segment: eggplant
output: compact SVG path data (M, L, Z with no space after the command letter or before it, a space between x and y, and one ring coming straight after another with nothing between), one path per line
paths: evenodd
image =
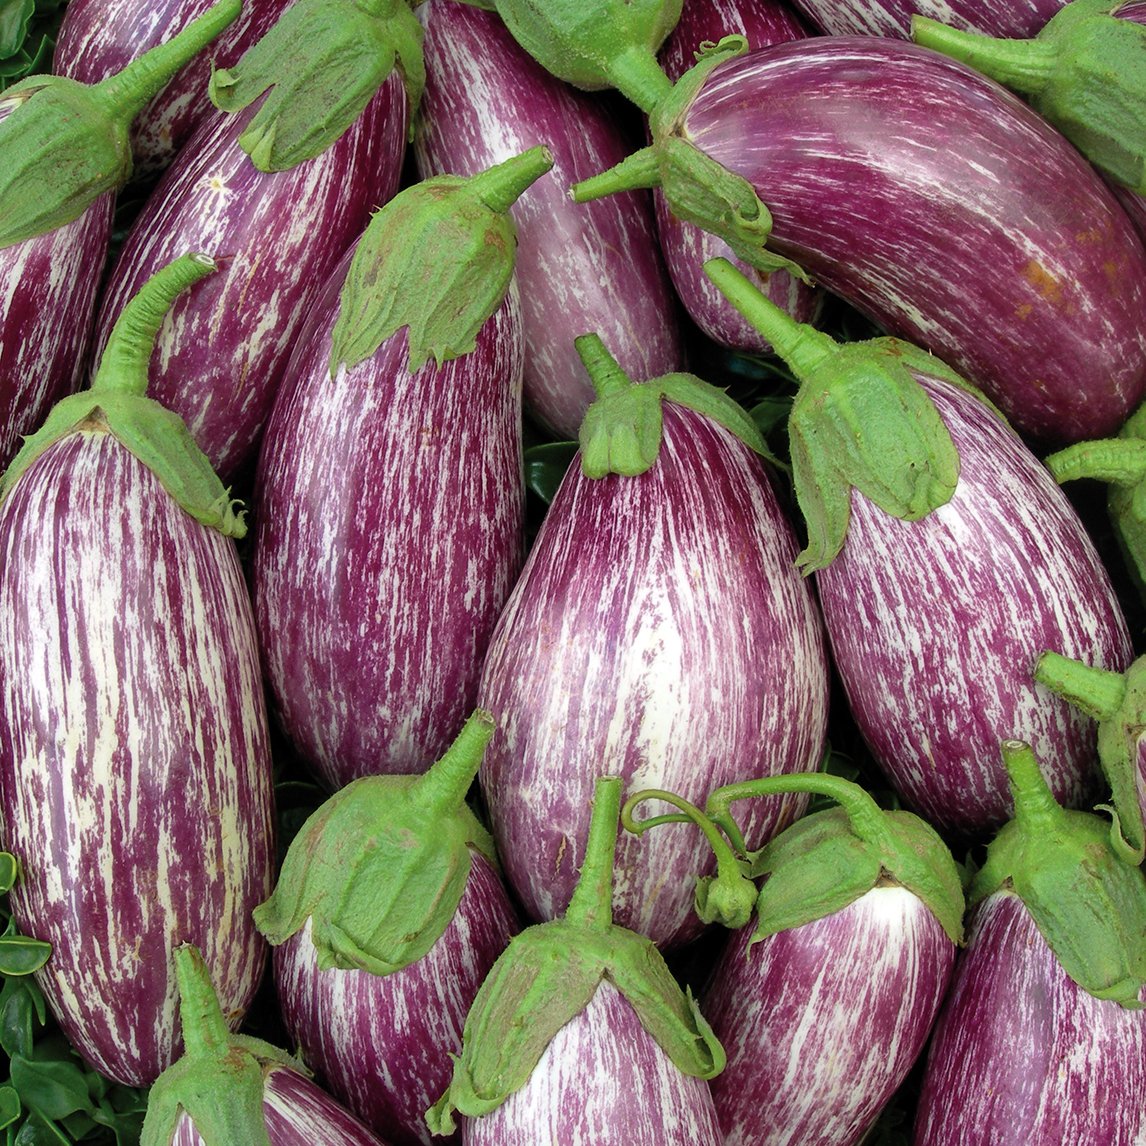
M424 1112L450 1081L452 1056L460 1050L462 1025L479 987L519 925L487 834L465 802L494 726L490 713L473 712L445 755L423 774L363 777L342 788L309 818L292 842L272 898L255 910L255 922L275 947L275 980L284 1022L301 1054L348 1107L399 1146L430 1142Z
M541 148L468 180L452 176L406 189L374 217L367 232L334 273L308 317L272 412L256 475L257 528L252 562L253 592L266 669L280 722L302 756L332 790L366 774L422 772L440 755L473 703L486 642L524 558L524 487L521 435L521 320L512 275L513 228L503 212L516 194L547 169ZM451 211L472 212L482 186L513 184L494 210L479 201L477 236L463 240ZM487 296L464 336L452 341L438 326L478 295L481 286ZM451 256L455 263L432 301L419 292L432 272L441 280ZM367 312L382 307L391 321L376 323ZM497 273L473 259L498 259Z
M184 249L209 249L223 255L226 269L200 291L179 300L165 322L152 361L151 395L184 417L201 448L224 479L231 480L253 456L302 322L327 276L368 223L373 210L393 196L399 185L409 111L400 77L394 72L356 123L321 155L284 172L264 173L253 165L237 143L256 109L231 115L216 111L202 122L144 203L107 278L95 331L97 351L129 298L156 268Z
M683 357L675 299L658 248L650 198L645 191L594 204L576 205L567 198L566 185L624 157L629 143L612 110L600 97L579 92L551 76L516 44L497 15L454 0L430 0L417 9L425 30L426 87L416 124L414 151L421 177L448 172L470 175L527 147L543 142L554 155L554 171L523 194L512 211L520 238L516 268L525 338L523 397L527 411L553 435L573 440L594 394L573 346L574 338L590 330L602 333L626 368L642 378L680 368Z
M6 733L0 746L0 788L4 841L22 858L23 876L9 894L12 917L21 929L51 943L53 953L37 980L68 1039L104 1075L132 1086L149 1085L177 1054L176 989L168 954L190 936L205 952L232 1022L239 1022L258 985L266 950L249 914L267 893L272 875L273 831L269 730L251 606L233 538L244 530L227 494L176 418L143 394L152 339L173 295L215 267L203 256L185 256L158 274L125 312L92 389L62 400L4 474L0 512L0 701Z
M632 787L664 786L692 799L728 780L813 768L822 753L827 715L827 671L820 620L808 586L794 570L795 539L762 461L739 434L670 395L660 411L662 394L681 374L634 386L595 340L585 339L590 374L605 395L587 413L581 457L565 475L492 637L482 672L479 703L497 716L498 726L479 775L506 874L531 919L553 919L569 902L580 861L594 774L603 767ZM686 827L639 846L628 838L617 847L617 920L663 945L681 944L700 930L691 910L691 879L705 853ZM595 477L601 453L619 448L616 440L602 446L592 428L616 422L622 440L629 426L662 422L663 435L639 466ZM803 798L793 797L755 814L749 831L759 843L802 811ZM628 403L648 402L648 413L627 415Z
M302 1065L274 1046L250 1036L231 1036L200 953L192 944L183 944L172 954L179 980L185 1054L153 1084L141 1136L142 1146L293 1146L386 1146L383 1142L329 1096L305 1074Z
M90 85L121 69L145 51L169 38L209 6L206 0L76 0L69 0L60 24L52 60L55 72ZM240 55L246 47L260 38L288 5L289 0L263 0L245 6L233 24L207 50L190 60L141 111L132 125L131 142L136 178L154 174L167 166L201 119L213 111L206 89L213 66L223 66Z
M932 352L995 402L1022 433L1040 440L1068 442L1112 432L1141 399L1146 381L1146 332L1139 320L1146 298L1146 250L1111 191L1073 147L1016 97L968 68L910 43L879 37L811 37L723 61L719 54L708 59L711 71L689 103L690 84L675 103L658 111L653 145L614 170L574 188L577 199L656 184L663 174L714 166L749 183L770 214L769 248L794 261L823 286L844 298L884 330Z
M723 1051L689 994L680 988L652 942L612 922L613 854L616 843L622 780L604 775L595 782L588 836L581 847L584 863L578 885L563 918L531 926L512 939L483 984L466 1019L461 1054L457 1057L449 1087L426 1115L434 1134L453 1132L456 1112L464 1116L461 1141L468 1146L532 1146L539 1142L626 1142L638 1146L715 1146L722 1141L707 1081L723 1068Z
M1126 863L1108 846L1109 822L1095 814L1065 811L1051 800L1030 747L1011 740L1002 746L1015 787L1016 815L989 846L986 863L972 881L970 932L930 1046L920 1094L913 1141L930 1145L1021 1142L1039 1146L1069 1142L1135 1143L1146 1137L1146 985L1146 878L1140 868Z
M793 0L793 5L824 32L830 35L877 35L910 39L912 16L920 15L939 19L958 27L1000 37L1024 38L1034 36L1054 14L1062 8L1067 0Z
M837 559L815 576L832 652L854 717L877 762L908 805L942 829L973 835L998 827L1010 816L1010 797L996 746L1009 735L1030 741L1041 756L1057 799L1081 807L1098 792L1093 721L1033 680L1034 663L1046 648L1113 672L1130 664L1132 645L1114 587L1079 516L1032 453L987 407L948 383L921 375L919 379L943 417L960 454L959 478L951 500L920 521L899 521L854 492L847 540Z
M674 217L660 191L655 194L658 239L675 284L688 283L686 294L692 300L691 317L708 337L724 346L766 354L772 349L766 338L732 308L701 271L703 263L713 257L726 257L736 261L727 245L695 225ZM675 81L691 67L702 44L719 41L724 35L744 35L753 50L800 38L809 34L801 20L779 0L689 0L677 25L661 49L659 59L668 77ZM739 264L745 274L758 275L757 282L772 300L801 322L815 322L822 308L825 295L790 271L755 272L744 263Z

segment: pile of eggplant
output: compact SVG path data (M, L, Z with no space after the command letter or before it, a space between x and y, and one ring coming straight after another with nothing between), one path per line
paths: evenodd
M1 1131L8 1146L74 1142L202 1146L770 1146L1146 1144L1146 2L1112 0L70 0L11 8L0 31L0 73L28 72L0 92L0 841ZM44 19L55 53L30 48Z

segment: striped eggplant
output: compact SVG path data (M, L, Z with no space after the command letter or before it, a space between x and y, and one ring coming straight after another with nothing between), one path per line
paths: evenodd
M1088 812L1066 812L1051 799L1034 754L1022 742L1008 741L1001 746L1013 784L1016 816L994 839L968 893L972 909L968 939L932 1039L922 1083L913 1142L935 1146L1020 1142L1036 1146L1074 1142L1134 1144L1146 1140L1146 990L1146 877L1140 867L1124 862L1109 845L1110 821Z
M726 1146L852 1146L861 1140L918 1057L939 1008L962 937L964 898L960 874L948 849L933 828L908 811L881 809L865 789L838 776L820 772L776 776L728 785L709 794L703 811L673 793L649 790L632 795L620 813L623 827L640 835L685 816L701 827L717 858L717 875L697 881L696 908L700 917L738 929L717 958L701 999L701 1009L726 1051L726 1067L710 1084ZM730 805L796 791L815 793L838 805L806 816L755 852L746 847ZM664 800L677 811L671 817L635 818L636 807L649 800ZM744 926L754 910L755 927ZM764 878L758 894L753 879Z
M492 638L482 673L479 703L497 716L498 726L479 774L507 877L532 919L552 919L567 904L577 877L595 772L604 768L633 788L664 787L692 800L730 780L815 767L823 747L827 712L827 668L820 622L809 588L794 569L795 538L760 459L731 429L672 399L659 408L663 378L635 386L622 377L616 396L622 401L657 395L653 418L663 417L663 443L647 471L587 476L591 439L564 477ZM702 842L683 824L643 843L627 838L617 846L617 918L623 925L670 946L695 936L700 927L691 910L692 877L707 858ZM800 812L802 796L756 809L749 834L760 843ZM613 387L615 363L588 362L595 383ZM591 407L585 423L608 408L607 396Z
M1129 635L1112 583L1076 511L1021 440L985 405L946 382L920 375L919 380L938 408L960 455L959 477L952 499L919 521L900 521L854 491L847 539L839 556L815 577L833 655L856 722L879 764L907 804L941 828L973 835L998 826L1010 815L1010 799L998 752L999 741L1012 735L1030 741L1039 753L1057 798L1073 806L1083 806L1098 790L1093 721L1033 680L1034 662L1046 648L1100 668L1123 671L1132 659Z
M651 148L627 160L625 166L573 189L579 199L658 181L663 155L697 156L747 180L771 213L770 245L887 330L932 352L996 402L1022 432L1040 439L1070 441L1113 431L1140 400L1146 383L1146 331L1139 319L1146 301L1146 250L1107 186L1076 150L1020 100L965 66L899 39L832 36L792 41L721 63Z
M405 144L407 105L402 79L394 72L355 124L321 155L284 172L259 172L237 143L255 108L232 115L215 112L200 124L141 209L108 276L95 331L98 349L128 299L153 270L186 248L214 251L224 257L226 271L176 303L163 327L152 363L152 395L185 418L199 444L223 478L229 481L253 455L303 319L338 260L364 229L373 210L397 191Z
M174 959L179 979L185 1053L153 1085L141 1136L142 1146L387 1146L308 1077L301 1065L274 1046L248 1036L231 1036L200 953L189 943L176 949Z
M614 856L623 781L604 775L595 782L582 873L563 918L531 926L512 939L483 984L465 1022L462 1053L456 1058L450 1086L426 1115L434 1134L453 1131L461 1114L464 1146L534 1146L538 1143L627 1143L633 1146L716 1146L722 1141L707 1080L720 1072L725 1055L691 998L676 981L652 941L613 923Z
M366 774L422 772L439 756L474 703L485 644L523 561L524 489L521 434L522 332L516 291L511 289L513 229L504 212L514 195L545 171L543 149L535 149L475 177L426 181L405 190L373 218L368 231L335 271L308 317L268 424L256 477L258 524L252 561L253 591L267 675L282 726L312 768L332 790ZM457 312L459 295L472 302L477 285L499 277L474 271L472 259L496 256L503 272L467 337L446 354L436 322ZM481 234L467 247L453 215L441 220L437 209L467 202L492 181L514 183L495 211L483 205ZM440 275L450 254L464 280L443 282L441 305L422 301L410 279L426 282L425 267ZM363 319L356 298L366 306L409 308L385 328ZM485 236L486 214L507 230ZM352 328L372 333L362 349ZM440 242L442 255L427 253L426 242Z
M0 786L4 843L22 858L23 877L9 894L12 916L24 931L51 942L54 954L37 979L64 1032L85 1058L107 1076L130 1085L148 1085L173 1059L177 1049L176 988L168 954L190 936L205 951L232 1022L240 1020L259 981L266 949L249 916L269 889L273 856L269 733L251 606L232 537L243 531L225 492L176 420L143 394L151 342L173 293L214 267L210 260L189 255L158 274L135 301L110 344L92 390L65 398L5 473L0 518L0 701L6 733L0 742Z
M590 330L600 332L626 367L642 378L679 368L683 358L674 297L659 253L648 193L640 192L595 204L575 205L567 195L568 184L624 157L629 143L609 105L598 96L574 90L545 71L518 46L495 14L455 0L430 0L417 8L425 30L426 87L416 125L415 154L421 176L446 172L472 174L527 147L543 142L555 156L552 176L535 182L512 209L519 233L517 269L525 342L523 397L527 411L555 435L573 440L593 393L573 346L574 338Z
M723 345L763 354L771 350L768 341L733 309L700 269L709 258L721 256L736 261L727 245L699 227L674 217L659 190L655 195L658 238L675 284L689 283L685 291L692 301L691 316L708 337ZM680 20L660 51L659 59L667 75L675 81L691 67L702 44L719 41L724 35L744 34L752 50L808 36L807 29L791 9L777 0L690 0L684 6ZM823 294L787 270L755 272L745 264L739 264L744 273L756 276L759 287L775 302L802 322L814 322L822 307Z
M206 0L69 0L61 20L53 57L54 71L85 83L94 83L117 71L151 47L166 40L209 7ZM212 110L206 89L213 65L226 66L268 30L290 0L261 0L246 4L234 23L205 51L186 64L138 115L132 127L131 144L137 177L147 176L166 167L200 120Z
M919 15L942 20L954 26L995 36L1023 38L1034 36L1053 15L1062 8L1067 0L792 0L792 4L828 35L875 35L909 39L912 16Z
M427 954L411 965L383 977L360 969L319 970L309 925L274 951L274 976L284 1023L307 1064L320 1073L334 1094L363 1120L397 1146L429 1146L432 1140L424 1119L425 1111L449 1084L452 1055L460 1050L463 1021L483 980L517 928L515 913L499 874L482 854L475 853L466 887L451 922Z

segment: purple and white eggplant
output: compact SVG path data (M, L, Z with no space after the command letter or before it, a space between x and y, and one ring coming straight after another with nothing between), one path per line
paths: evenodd
M70 0L64 10L53 54L53 70L58 73L90 85L125 67L145 51L165 41L209 7L207 0ZM147 175L165 168L201 118L213 110L206 90L213 66L225 66L265 33L288 4L290 0L263 0L245 4L238 17L210 48L191 59L140 112L132 125L131 140L135 176Z
M64 1031L83 1056L109 1077L136 1086L152 1082L177 1051L176 988L168 955L190 937L204 950L232 1022L241 1019L260 978L266 949L249 916L269 889L273 856L269 733L251 606L233 540L243 530L225 491L177 418L143 395L153 337L174 295L215 267L203 256L186 256L159 273L125 312L91 390L65 398L4 474L0 512L0 655L3 671L0 783L5 844L21 857L24 874L9 896L20 929L52 943L53 955L37 979Z
M723 1067L724 1054L690 996L683 992L652 942L612 922L613 860L623 784L618 777L601 777L595 784L589 834L581 849L585 860L576 890L562 919L531 926L511 940L480 989L465 1023L463 1046L448 1089L426 1115L433 1133L449 1133L456 1127L454 1112L464 1115L462 1142L467 1146L534 1146L539 1142L623 1142L636 1146L715 1146L722 1140L707 1081Z
M917 15L940 19L954 26L994 36L1023 38L1035 35L1067 0L792 0L793 4L825 33L838 36L863 35L891 36L906 39L910 38L912 18Z
M720 392L725 405L689 406L716 389L691 376L673 375L633 385L596 339L577 340L601 397L585 417L580 459L566 472L492 638L481 676L480 703L496 715L499 725L479 775L507 876L532 919L552 919L568 904L580 864L594 774L603 767L633 788L667 787L692 800L731 780L813 768L822 753L827 714L827 669L819 619L810 592L793 567L796 540L756 451L763 447L746 415ZM617 921L664 944L681 943L699 930L691 909L692 877L707 857L702 844L683 826L640 845L628 838L617 847ZM801 811L804 800L794 797L754 816L749 832L759 845ZM626 437L638 440L639 457L625 457Z
M272 899L255 911L256 922L275 946L275 981L286 1028L305 1059L349 1108L398 1146L429 1146L425 1111L450 1083L451 1059L460 1050L463 1021L482 982L519 926L487 834L464 803L494 725L488 713L474 712L447 753L421 776L366 776L340 790L310 818L293 841Z
M516 194L548 168L544 149L536 149L470 180L447 176L410 187L374 216L367 233L330 279L299 340L268 426L257 475L258 527L253 558L253 589L266 670L283 728L332 790L364 774L423 772L442 752L474 702L486 643L523 560L524 487L521 436L521 328L516 296L511 290L513 226L504 213ZM442 328L458 316L460 298L474 313L463 335ZM419 290L432 277L440 294L428 300Z
M702 265L712 257L736 258L725 243L693 224L680 220L670 211L659 190L655 195L658 237L674 283L692 300L690 315L707 336L723 345L767 354L771 346L758 330L740 316L703 273ZM680 20L663 46L659 58L668 77L675 81L692 66L702 45L719 41L726 35L743 35L753 50L804 37L809 32L790 8L777 0L692 0L684 6ZM742 262L741 271L758 277L758 286L775 302L801 322L814 322L822 307L823 294L788 270L757 272Z
M685 817L700 826L718 858L718 876L698 881L696 901L700 917L739 928L717 960L701 998L701 1009L727 1052L727 1066L711 1083L725 1146L852 1146L861 1140L919 1056L944 995L962 933L964 902L959 873L945 844L931 827L910 812L882 810L860 786L832 775L811 773L738 783L710 793L704 812L672 793L650 790L633 795L622 810L621 824L638 834ZM790 791L814 792L835 800L840 806L804 817L757 852L749 851L729 807L739 800L770 798ZM664 799L678 812L639 821L632 815L639 804ZM750 879L766 877L758 896ZM755 905L756 926L744 926Z
M1004 747L1015 790L1016 815L989 847L987 862L974 879L969 898L973 907L966 950L957 964L952 987L932 1038L916 1117L914 1141L929 1146L974 1146L1005 1141L1047 1146L1069 1142L1136 1143L1146 1138L1146 1010L1139 1005L1146 1000L1146 880L1141 869L1124 862L1108 845L1109 823L1095 814L1066 811L1053 802L1029 746L1009 741Z
M616 169L573 189L578 198L661 183L672 207L715 179L744 179L764 206L743 202L763 241L890 332L929 350L986 393L1026 435L1065 442L1112 432L1138 403L1146 386L1146 332L1139 318L1146 304L1146 249L1107 185L1070 144L1016 97L965 66L914 45L882 37L811 37L723 61L719 52L698 64L655 109L652 145Z
M303 321L340 258L366 227L373 210L393 196L399 185L407 128L408 105L400 76L394 72L354 124L321 155L283 172L258 171L238 144L256 109L231 115L216 111L200 124L137 215L103 291L96 333L97 349L139 284L180 250L197 249L218 252L226 269L198 291L179 300L163 325L152 363L151 394L181 416L221 476L227 481L252 457Z
M172 956L179 982L185 1054L158 1078L151 1090L140 1142L145 1146L385 1146L385 1144L306 1076L303 1066L278 1048L252 1037L231 1035L201 955L191 943L178 946Z
M999 826L1010 813L1008 787L996 746L1006 736L1023 736L1042 753L1055 797L1077 807L1097 792L1093 721L1033 680L1035 662L1046 648L1113 672L1123 670L1132 658L1129 634L1114 587L1080 518L1043 466L997 413L936 359L897 339L881 339L838 345L820 331L793 323L725 262L707 266L742 310L763 326L802 382L788 423L795 485L810 540L801 560L814 571L834 660L859 729L894 787L909 805L941 829L973 834Z
M543 142L554 156L553 172L527 190L511 210L520 234L516 268L525 340L523 395L526 410L554 434L573 440L594 394L573 346L575 337L597 330L631 373L644 378L679 368L683 360L674 297L657 245L650 198L645 191L594 204L577 205L568 198L567 185L623 158L630 143L602 98L575 90L547 73L516 44L497 15L454 0L430 0L417 9L424 27L427 82L416 125L415 152L420 174L473 174L530 146Z

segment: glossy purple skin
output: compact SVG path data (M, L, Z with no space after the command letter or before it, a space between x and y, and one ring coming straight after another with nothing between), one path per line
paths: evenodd
M1064 6L1067 0L791 0L823 32L834 35L877 35L909 39L912 15L923 15L961 29L1007 38L1033 38L1051 17Z
M518 228L517 273L525 335L524 401L530 414L556 437L574 440L594 391L574 346L576 336L596 332L632 378L646 379L683 368L676 301L659 253L650 195L636 192L577 205L567 195L569 185L616 164L634 149L607 103L597 94L580 92L552 77L518 46L495 13L450 0L430 0L416 9L424 26L427 82L418 117L414 149L421 177L443 172L470 175L541 143L554 154L554 168L525 191L510 212Z
M524 488L521 437L521 324L514 291L480 330L475 351L437 367L432 360L410 376L404 330L384 342L373 357L330 380L331 331L348 258L334 272L308 317L268 425L256 477L257 525L252 563L253 591L266 672L281 724L313 771L333 790L364 774L424 772L445 750L472 709L486 643L523 560Z
M308 1066L315 1070L343 1103L396 1146L430 1146L431 1142L456 1142L460 1135L431 1137L424 1115L449 1085L453 1067L450 1055L460 1054L464 1021L482 981L519 927L502 878L484 857L475 853L470 874L455 916L431 949L417 962L388 976L378 976L360 970L318 970L309 925L273 952L275 980L284 1023Z
M581 1013L561 1028L541 1057L529 1081L490 1114L462 1121L463 1146L536 1146L540 1143L623 1143L627 1146L723 1146L708 1082L682 1074L640 1024L630 1004L606 978Z
M680 221L669 210L659 189L655 195L658 237L672 280L689 304L690 316L708 337L725 346L761 353L771 353L771 345L727 300L702 271L703 262L715 257L728 258L774 302L800 322L815 322L822 306L824 294L785 271L762 273L737 259L725 243L692 224ZM778 0L686 0L679 22L661 49L658 60L673 81L693 65L699 45L735 33L745 35L753 50L804 37L809 33L794 12Z
M710 1084L726 1146L851 1146L860 1142L920 1054L945 994L957 948L920 898L900 886L877 886L840 911L749 945L753 925L734 933L717 961L702 1000L702 1011L727 1052L727 1066Z
M111 231L113 196L104 194L77 219L53 231L0 250L0 467L6 467L22 444L22 438L38 429L54 402L78 389L92 332L98 289Z
M984 1146L1021 1141L1026 1146L1060 1146L1064 1143L1135 1143L1146 1139L1146 1010L1131 1010L1091 996L1066 976L1019 897L1008 890L989 895L973 912L966 947L957 964L951 988L931 1041L912 1141L922 1146Z
M217 112L202 123L144 204L110 273L101 303L96 339L98 352L123 307L152 273L189 249L218 256L222 267L196 290L178 297L164 322L151 363L149 395L181 415L220 476L227 482L252 457L301 324L331 270L367 224L371 213L397 191L405 143L406 97L397 73L390 77L353 126L321 155L286 172L258 172L236 141L256 108L232 115Z
M920 375L961 453L961 474L952 500L916 523L899 521L853 490L851 521L842 553L815 577L835 663L856 721L876 759L904 800L937 828L970 835L984 833L1010 819L1012 803L999 745L1004 738L1030 742L1058 801L1082 807L1098 795L1094 721L1032 680L1034 662L1047 649L1101 668L1122 672L1132 660L1131 642L1114 589L1077 513L1037 459L981 402L947 384Z
M876 37L815 37L754 52L718 69L686 113L682 131L703 151L751 181L774 216L773 246L889 331L927 348L988 394L1024 434L1061 442L1104 436L1114 431L1142 398L1146 376L1146 249L1105 183L1074 149L1018 99L961 64L906 42Z
M313 1082L293 1069L275 1064L265 1075L264 1114L270 1146L388 1146ZM190 1117L183 1113L170 1140L170 1146L205 1146Z
M719 785L769 774L815 769L822 753L827 711L827 671L820 620L808 586L794 570L795 540L759 458L730 432L692 411L665 402L663 443L656 465L639 477L586 478L575 459L551 505L491 642L477 701L498 719L479 774L506 875L532 919L547 920L563 915L579 874L596 776L622 776L628 792L651 787L667 789L699 805ZM694 938L702 928L693 910L694 876L711 865L712 851L692 825L670 824L639 837L623 834L616 851L615 921L668 947ZM757 847L803 811L807 798L794 795L756 803L744 825Z
M172 38L211 6L212 0L70 0L64 9L53 57L53 72L87 83L95 83L120 70L149 49ZM202 118L214 112L207 91L212 66L233 67L245 50L264 35L289 5L289 0L247 0L235 21L176 75L134 119L131 137L136 176L153 173L165 168Z
M193 520L159 485L156 477L108 433L83 431L59 441L26 471L0 509L0 699L5 735L0 741L0 798L3 808L3 846L20 858L24 873L9 897L20 930L52 943L52 956L36 978L69 1040L102 1074L131 1085L147 1085L178 1056L180 1043L172 949L186 941L200 946L226 1013L237 1025L255 992L266 948L249 914L271 891L273 855L273 820L269 734L250 603L233 541Z

